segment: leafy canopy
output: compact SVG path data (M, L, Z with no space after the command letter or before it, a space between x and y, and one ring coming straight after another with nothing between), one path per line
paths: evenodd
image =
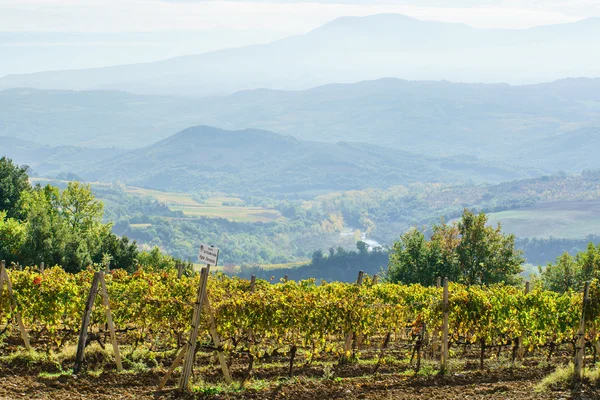
M19 219L23 216L20 206L20 200L23 192L31 190L31 186L28 177L27 172L28 166L20 167L13 163L12 160L2 156L0 159L0 211L5 211L8 218L15 218Z
M436 225L432 228L433 232L428 240L423 232L414 228L406 232L395 242L391 251L388 269L388 279L393 282L416 283L433 285L437 277L448 277L451 281L471 285L501 283L514 283L518 280L516 275L522 270L523 259L520 252L515 249L515 235L506 235L502 233L500 224L496 228L487 226L487 216L483 213L475 214L465 209L461 219L457 223Z

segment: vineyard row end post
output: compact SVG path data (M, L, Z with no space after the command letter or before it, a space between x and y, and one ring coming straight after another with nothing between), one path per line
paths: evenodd
M440 370L442 374L447 371L447 367L449 351L448 335L449 303L448 283L448 279L446 276L443 281L443 304L442 302L443 309L442 332L441 352L440 365Z
M185 359L183 367L182 375L179 382L179 389L183 391L189 391L190 387L189 381L191 376L195 357L195 352L201 316L201 313L205 296L206 286L208 278L208 274L210 266L207 265L207 267L203 268L200 273L200 282L194 307L192 326L186 348L187 347Z
M17 304L15 296L13 291L12 284L10 278L6 269L6 265L5 260L0 260L0 295L6 282L7 292L9 298L11 309L14 314L18 324L21 336L27 350L30 351L32 350L27 332L25 328L21 314L17 309Z
M583 293L583 300L581 316L580 325L576 347L576 350L574 364L574 376L576 380L581 380L583 373L583 367L585 352L585 315L586 307L588 302L589 290L589 282L585 282Z
M524 354L523 337L521 336L517 339L518 341L518 355L519 359L522 359ZM525 285L524 295L525 293L525 295L529 294L531 288L531 284L528 280Z
M347 334L344 345L343 354L341 358L341 363L344 363L348 361L348 357L347 356L351 349L352 345L352 341L355 334L353 331L349 331ZM358 272L357 283L356 281L357 286L361 286L363 282L364 276L364 270L363 272L362 270Z
M103 306L106 315L108 328L114 353L117 370L122 371L123 369L118 344L116 340L116 335L111 311L106 283L104 277L104 272L100 271L94 273L93 279L86 303L82 320L82 323L79 335L75 362L73 370L73 374L79 374L84 361L85 349L87 342L88 330L95 299L98 293L102 296Z

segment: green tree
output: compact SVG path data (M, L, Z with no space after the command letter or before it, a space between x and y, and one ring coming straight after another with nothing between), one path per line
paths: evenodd
M541 278L544 286L548 289L559 292L565 292L569 290L581 290L585 281L600 278L600 245L596 246L590 242L585 251L581 252L572 257L567 251L557 258L556 262L548 264L544 269L540 269Z
M549 264L543 271L540 267L541 276L544 287L550 290L563 293L571 289L577 288L580 284L579 278L580 276L580 268L574 258L567 251L557 258L556 264Z
M91 264L93 256L99 253L103 238L106 238L110 230L110 224L102 224L103 204L94 198L89 185L82 185L76 182L71 182L63 192L54 186L36 187L33 191L23 194L23 208L27 221L27 236L22 252L26 263L36 264L43 261L49 264L55 264L62 265L67 271L76 272Z
M359 253L363 254L367 252L368 252L368 244L362 241L357 241L356 246Z
M403 234L399 241L395 242L389 254L388 280L393 282L414 283L421 283L427 285L432 284L435 279L435 265L431 265L429 246L424 234L416 228L412 228Z
M13 218L22 219L23 215L20 205L21 194L25 191L32 190L27 173L28 166L20 167L14 164L10 158L2 157L0 160L0 211L5 211L8 218Z
M155 246L151 251L144 251L139 253L139 265L148 270L155 271L164 271L176 268L179 264L183 264L183 269L187 275L193 271L193 264L190 262L186 262L161 252L159 248Z
M516 275L522 271L523 258L520 251L515 250L515 237L511 234L505 236L502 232L500 223L495 227L487 226L488 218L483 212L477 215L465 209L461 219L457 225L461 239L456 248L461 277L460 281L468 285L478 284L507 283L514 283Z
M137 268L139 253L136 241L131 241L127 236L120 237L111 232L110 231L102 240L101 246L96 254L92 258L93 262L99 264L103 264L109 255L111 269L124 269L131 273Z
M515 236L502 234L500 224L495 228L487 226L487 216L483 213L476 215L465 209L461 219L458 223L449 225L444 223L434 226L430 240L426 239L424 233L416 229L412 229L403 234L399 241L395 242L391 251L388 269L388 279L393 282L416 283L427 285L433 284L437 277L447 277L452 281L470 285L500 283L500 282L513 283L517 281L517 275L521 270L523 259L520 252L515 249Z
M0 211L0 259L5 260L9 262L14 261L20 261L21 250L26 238L26 225L15 219L7 217L7 211Z

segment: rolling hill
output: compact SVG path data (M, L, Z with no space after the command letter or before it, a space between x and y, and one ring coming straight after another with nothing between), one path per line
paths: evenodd
M104 148L109 144L124 148L142 147L166 138L173 133L194 125L208 125L228 129L265 129L305 140L335 143L342 141L366 143L440 157L467 155L499 163L515 165L526 171L552 173L561 170L580 173L583 168L600 168L600 161L593 151L600 123L600 79L570 79L535 85L513 86L502 84L472 84L426 81L410 81L389 78L350 84L332 84L301 91L282 91L262 89L239 92L228 96L200 99L166 96L139 95L114 91L73 91L25 89L0 90L0 135L16 137L49 145L57 143L79 146Z
M94 162L113 157L122 153L122 151L117 149L100 149L86 148L74 146L50 146L10 137L4 137L0 136L0 157L5 156L12 159L18 164L29 166L34 174L54 177L61 174L71 174L76 171L79 171ZM70 179L74 178L72 174Z
M334 144L306 141L261 130L228 131L206 126L197 126L182 131L151 146L135 150L87 166L76 172L88 180L109 181L117 180L132 185L162 190L195 191L219 191L229 193L258 194L265 193L315 193L371 187L388 187L393 185L424 181L431 182L500 181L523 175L507 167L483 163L475 159L439 158L417 155L404 151L360 143L341 142Z
M150 63L142 63L90 69L70 70L11 75L0 79L0 88L28 87L62 89L119 89L137 93L202 95L231 93L240 90L264 87L283 89L301 89L332 82L349 82L388 76L416 80L444 79L465 82L539 82L575 76L600 76L600 57L596 51L596 38L600 36L600 18L591 18L572 23L517 30L489 29L477 29L461 24L423 21L397 14L381 14L364 17L343 17L305 34L282 39L266 44L227 49L202 54L178 57Z

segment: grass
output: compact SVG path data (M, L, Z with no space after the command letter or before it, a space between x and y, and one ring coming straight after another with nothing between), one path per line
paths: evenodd
M301 261L288 263L280 264L265 264L259 265L261 269L267 270L278 269L296 268L310 263L310 260L304 260L306 261Z
M133 229L143 229L151 227L153 225L150 223L140 223L136 224L130 224L130 227Z
M193 206L171 206L170 208L174 211L182 211L186 216L195 217L224 218L236 222L270 222L282 217L278 211L259 207L222 206L214 206L206 204Z
M526 208L499 212L489 214L489 223L495 226L500 221L504 232L512 233L519 237L548 237L578 239L584 238L590 234L600 234L600 202L594 201L568 201L540 204Z
M191 195L185 193L173 192L166 192L155 190L147 189L136 187L126 187L125 192L154 198L160 202L168 204L172 204L192 206L201 205L193 199Z
M567 364L569 365L557 367L554 372L544 378L535 388L536 392L543 392L555 389L566 389L572 385L574 376L574 365L571 363ZM600 383L600 368L597 367L593 369L583 369L583 379L595 384Z

